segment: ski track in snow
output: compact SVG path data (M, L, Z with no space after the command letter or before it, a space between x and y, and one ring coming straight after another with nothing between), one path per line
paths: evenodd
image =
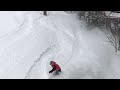
M64 78L62 74L58 77L57 76L55 77L51 77L50 73L49 75L48 72L50 68L51 67L48 67L50 60L55 59L55 60L59 59L56 57L60 55L58 54L64 53L58 50L61 50L57 48L61 48L57 46L60 46L56 44L58 43L56 42L53 48L49 48L42 53L39 58L40 59L37 59L33 65L31 67L25 78L40 78L38 79L43 78L45 79L50 78L48 79L56 78L60 78L60 77ZM73 39L74 41L74 38L72 34L69 33L71 32L65 31L64 32L64 27L62 31L60 26L60 28L56 28L56 25L52 23L50 24L55 26L52 26L55 28L49 28L48 26L48 29L55 32L56 31L57 33L58 34L63 33L61 34L66 34L67 38L69 37ZM69 56L68 59L64 60L64 63L61 64L62 68L65 64L65 63L69 62L71 56ZM41 23L39 24L46 26L46 24L40 21ZM66 51L70 51L65 47L62 48L66 49ZM60 38L60 41L64 41L64 39ZM58 32L55 30L61 30ZM57 41L59 42L58 39ZM57 38L56 36L55 38ZM65 51L63 52L65 53ZM64 72L64 69L63 70ZM41 74L43 75L40 75Z
M1 50L0 52L1 54L0 55L1 56L1 61L0 61L1 63L0 64L1 64L1 68L2 66L5 67L6 69L4 69L4 71L2 70L2 68L0 69L0 75L4 75L4 77L3 78L8 78L11 77L11 78L17 78L19 75L18 76L16 75L17 74L17 72L19 73L19 72L25 72L27 70L28 66L32 63L29 63L29 65L28 65L26 68L24 68L25 70L21 71L19 69L21 69L22 70L22 68L21 67L17 68L18 70L15 71L14 69L14 72L12 72L13 74L11 74L11 76L9 75L9 73L11 73L11 70L13 71L13 68L16 68L17 67L17 65L20 65L23 64L22 66L27 65L27 63L26 62L28 62L29 60L39 57L37 55L39 55L41 52L43 52L43 50L45 50L45 48L47 48L47 46L49 46L49 45L46 45L52 43L49 41L49 42L48 41L49 39L45 41L42 41L42 38L41 39L38 36L40 36L41 35L41 38L43 36L43 39L45 37L47 39L47 38L54 39L52 38L52 33L50 35L48 35L50 32L47 31L44 31L45 30L45 28L43 28L44 29L39 31L39 26L34 26L37 25L37 22L34 22L34 21L30 21L31 20L31 17L29 15L26 15L25 20L24 20L24 23L22 23L22 25L20 25L20 28L18 27L18 30L14 31L8 33L3 37L0 38L0 42L2 47L3 46L3 48L0 48ZM43 44L46 42L47 44L44 45L44 48L42 48L42 42ZM9 71L7 69L9 67L9 65L11 66L12 65L12 67L9 68ZM6 60L7 63L4 63L3 60ZM30 44L31 41L33 44L32 46ZM28 43L30 46L26 47ZM16 53L17 50L20 52ZM41 47L39 47L39 44L41 45ZM23 61L25 59L27 58L27 60ZM23 49L23 53L21 53ZM9 55L9 57L5 57ZM11 60L11 62L9 61L9 59ZM5 72L6 74L4 75L4 72ZM39 34L42 33L43 35ZM20 50L21 47L23 48ZM21 76L24 76L24 74L22 75ZM39 49L36 51L36 49ZM32 53L32 50L34 53ZM22 44L24 42L24 44ZM27 42L27 44L25 44ZM39 44L37 44L38 42ZM26 45L24 46L24 44ZM38 48L36 48L37 46ZM18 59L17 61L16 59ZM38 30L37 30L38 27ZM34 38L33 35L34 35ZM26 41L26 42L23 41ZM28 50L29 47L29 50ZM32 62L32 61L29 61ZM21 78L21 77L18 77ZM33 24L33 23L35 23ZM32 41L32 40L34 40ZM2 45L2 44L4 44ZM33 46L34 45L34 47ZM40 50L40 49L42 49ZM23 54L21 55L21 54ZM10 58L8 59L8 58ZM23 63L23 62L25 62ZM15 64L15 63L17 63ZM34 28L34 29L33 28ZM36 29L35 29L36 28ZM34 31L33 31L34 30ZM46 37L47 36L47 37ZM40 43L41 43L41 44ZM21 44L22 44L22 45ZM36 44L36 45L35 45ZM21 46L20 45L21 45ZM23 47L22 46L23 46ZM20 48L19 47L20 47ZM26 48L25 48L26 47ZM35 54L36 54L36 55ZM35 55L35 56L34 56ZM33 57L32 57L33 56ZM15 60L15 61L14 61ZM13 62L12 61L13 61ZM8 74L7 73L8 73ZM9 76L8 75L9 75Z
M29 24L29 19L27 18L27 16L25 16L24 21L19 25L19 27L18 27L12 31L0 37L0 43L3 46L3 48L0 48L0 49L4 49L4 50L10 47L18 40L23 37L24 35L30 32L27 31L28 29L26 30L26 27L28 27L28 25L31 25ZM6 45L8 45L6 46ZM25 30L24 29L25 29ZM3 44L3 45L2 44ZM5 48L4 47L5 47ZM2 51L2 50L1 50Z
M50 51L54 45L49 47L43 52L41 52L43 53L39 55L41 56L35 61L34 62L34 63L30 68L28 72L25 77L25 79L29 78L31 73L35 71L31 71L33 70L36 65L37 67L37 65L44 55L46 55L46 53Z

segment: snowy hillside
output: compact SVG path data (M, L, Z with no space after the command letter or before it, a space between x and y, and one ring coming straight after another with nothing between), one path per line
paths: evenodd
M120 55L114 52L114 50L111 45L107 42L107 38L105 37L104 33L99 30L96 27L92 30L87 29L84 22L80 21L77 16L76 14L72 14L61 11L50 11L48 12L48 16L44 16L43 17L42 12L33 11L35 12L30 11L20 12L13 11L11 12L0 12L0 46L1 44L0 53L0 78L13 78L36 79L68 79L95 78L99 79L104 78L120 78L120 70L119 72L120 64ZM53 75L48 73L51 69L51 67L49 64L51 60L55 61L61 66L62 72L59 76L54 77Z

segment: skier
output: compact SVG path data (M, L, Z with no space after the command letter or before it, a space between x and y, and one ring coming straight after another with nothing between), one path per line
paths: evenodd
M54 71L55 71L55 75L58 75L61 71L61 69L59 65L57 64L55 63L57 62L51 61L50 62L51 67L52 65L52 70L48 72L51 73Z

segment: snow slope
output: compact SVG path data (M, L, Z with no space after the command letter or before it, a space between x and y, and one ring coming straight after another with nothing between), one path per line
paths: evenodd
M24 78L27 72L36 59L38 59L40 55L50 44L49 40L51 40L52 36L52 34L48 34L51 32L45 31L45 28L40 28L37 24L39 23L35 22L34 23L34 19L36 22L36 19L32 17L38 15L38 13L36 12L21 12L21 17L23 17L24 19L24 21L21 26L12 31L9 31L9 33L5 32L8 34L4 35L4 37L0 38L0 46L1 44L0 53L0 78ZM18 13L19 12L14 12L13 11L14 15L17 15ZM17 17L19 18L17 19L21 21L21 18L20 19L18 15ZM32 15L35 13L36 13L36 15ZM5 16L4 18L6 18ZM37 16L36 18L38 18ZM14 23L16 23L15 21Z
M103 33L99 30L95 29L91 31L87 30L85 27L84 23L80 22L79 21L77 17L74 16L76 15L70 15L66 13L62 12L55 12L50 14L54 14L54 16L49 16L40 20L40 24L44 24L44 26L49 28L49 30L56 32L56 41L55 46L46 51L44 55L41 56L37 63L35 63L26 77L27 78L41 78L47 79L47 78L51 79L56 78L62 79L71 78L119 78L119 74L120 72L115 68L119 68L119 55L116 55L116 54L112 48L106 41L107 40ZM63 73L59 76L57 76L55 77L47 73L50 69L50 66L48 66L51 59L57 62L61 66ZM114 65L113 63L114 61Z
M52 11L48 12L48 16L43 16L41 12L33 11L35 12L24 11L26 12L17 12L13 11L15 12L1 12L0 16L2 19L2 21L6 21L5 23L9 21L12 21L11 26L8 22L8 27L3 27L1 21L0 24L1 31L0 38L0 46L1 44L0 53L0 78L14 78L37 79L69 79L94 78L92 79L99 78L97 79L106 78L120 78L120 70L119 72L120 64L120 60L119 62L120 55L115 53L114 50L107 41L106 37L104 35L101 31L96 28L92 30L87 29L84 23L85 22L79 21L78 17L74 14L67 13L62 11ZM56 61L62 68L62 73L58 76L55 77L48 73L51 68L52 67L48 64L52 60ZM5 19L7 14L5 13L9 13L9 19Z

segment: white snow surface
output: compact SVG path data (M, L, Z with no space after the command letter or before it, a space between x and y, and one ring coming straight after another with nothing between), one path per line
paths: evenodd
M0 11L0 66L0 78L15 79L17 78L22 79L89 79L120 78L120 57L119 53L115 53L114 48L107 42L107 38L105 36L103 32L96 28L90 30L86 27L85 23L79 20L76 14L72 14L61 11L50 11L48 12L48 16L44 16L43 17L42 12L34 11ZM61 75L56 76L52 76L54 75L48 73L51 68L52 67L48 64L52 60L56 61L61 67L62 71Z

